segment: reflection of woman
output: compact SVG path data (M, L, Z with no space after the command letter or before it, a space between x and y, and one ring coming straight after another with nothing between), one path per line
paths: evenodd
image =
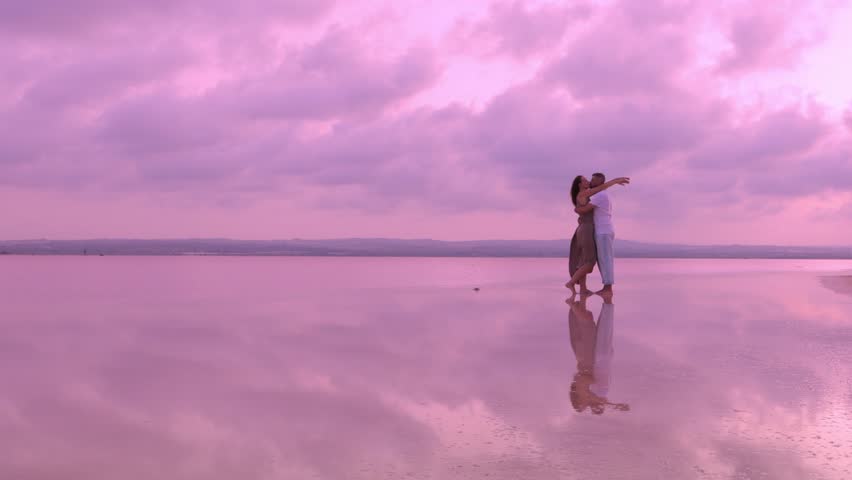
M566 287L571 289L575 293L575 285L579 284L582 296L593 293L586 287L586 276L592 272L597 261L594 224L594 212L590 211L579 216L578 225L571 240L569 258L569 272L572 278L566 283ZM571 192L571 198L574 206L582 206L587 205L591 196L614 185L622 185L630 181L625 177L620 177L593 188L589 187L589 182L584 176L577 176L572 183Z
M586 306L586 298L582 297L578 302L572 296L567 302L571 307L569 314L569 325L571 344L577 360L577 370L571 388L570 396L572 405L577 412L583 412L587 407L595 414L601 415L608 405L622 411L629 411L629 405L608 402L607 397L609 385L609 366L612 354L612 328L614 313L614 307L610 300L605 300L597 325L592 314Z

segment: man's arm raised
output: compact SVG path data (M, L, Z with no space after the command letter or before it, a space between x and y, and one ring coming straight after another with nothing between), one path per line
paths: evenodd
M578 196L578 198L589 197L593 195L609 188L615 185L626 185L630 183L630 177L618 177L603 184L593 188L591 188L581 192Z

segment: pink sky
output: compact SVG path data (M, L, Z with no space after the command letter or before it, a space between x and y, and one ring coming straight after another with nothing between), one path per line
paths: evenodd
M435 1L243 0L85 0L0 2L0 200L3 206L0 238L183 237L280 238L377 237L460 239L569 238L576 222L567 193L575 174L631 175L634 184L613 193L618 237L637 240L712 243L850 244L852 235L852 67L846 59L852 39L852 1L599 1L577 2L511 1Z

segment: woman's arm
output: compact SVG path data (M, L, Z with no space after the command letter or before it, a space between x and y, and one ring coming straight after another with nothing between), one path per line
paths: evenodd
M589 212L593 210L595 207L592 203L588 203L587 204L579 206L577 206L574 210L576 213L581 215Z
M582 197L588 197L607 189L615 185L626 185L630 183L629 177L618 177L603 184L597 187L591 188L581 192L578 195L578 199Z

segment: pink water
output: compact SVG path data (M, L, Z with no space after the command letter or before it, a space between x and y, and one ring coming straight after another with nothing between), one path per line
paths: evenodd
M628 405L630 410L574 408L570 393L582 352L605 351L595 341L603 330L601 299L588 300L585 323L569 322L563 259L255 258L185 257L9 257L0 257L0 479L657 479L852 479L852 297L823 288L820 276L852 273L852 261L790 261L619 260L616 291L610 326L607 401Z

